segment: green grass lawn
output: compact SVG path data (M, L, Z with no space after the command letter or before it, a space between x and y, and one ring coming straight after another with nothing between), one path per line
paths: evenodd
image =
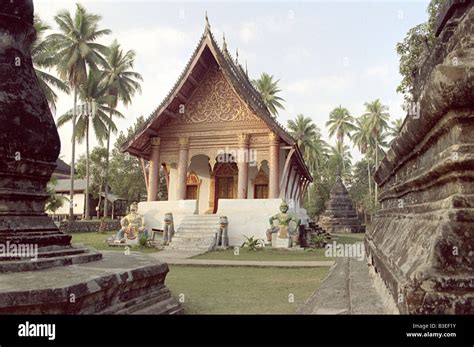
M302 251L291 251L282 249L266 248L256 251L249 251L244 248L240 248L237 254L234 249L212 251L204 254L193 257L193 259L229 260L241 260L264 261L326 261L334 260L334 258L326 257L324 249L310 249ZM331 240L328 240L329 243L335 242L339 244L351 244L363 241L364 234L349 234L339 235L333 234Z
M297 308L316 290L329 271L329 267L282 269L272 268L210 267L194 267L170 265L170 271L167 276L166 283L175 298L184 300L183 304L186 314L273 314L296 313Z
M90 247L94 248L98 250L124 251L124 247L110 247L105 243L106 239L112 236L116 235L117 232L108 232L104 233L94 232L84 232L80 233L71 233L72 237L72 244L83 244ZM135 251L145 253L155 253L161 250L154 248L146 248L138 246L131 246L131 251Z

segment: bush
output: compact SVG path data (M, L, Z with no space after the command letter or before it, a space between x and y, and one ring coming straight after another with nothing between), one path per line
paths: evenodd
M147 236L141 235L139 239L139 243L140 247L147 248L150 246L148 240Z
M255 238L256 237L251 237L243 236L247 239L246 240L242 245L241 247L243 248L244 247L251 251L256 251L262 249L264 246L264 240Z

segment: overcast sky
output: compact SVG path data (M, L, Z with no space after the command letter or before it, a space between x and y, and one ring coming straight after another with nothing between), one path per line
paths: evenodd
M264 71L279 78L286 109L279 114L279 122L284 124L298 113L311 117L322 130L327 141L333 144L335 139L328 139L325 125L330 111L340 104L348 109L354 117L364 113L364 103L379 98L387 105L392 119L403 117L402 96L395 91L402 77L398 74L398 57L394 48L411 27L426 20L427 1L310 1L300 2L278 1L241 2L237 1L190 2L174 1L127 1L83 0L82 3L89 11L103 16L100 27L112 29L112 34L100 41L106 45L116 38L125 49L134 49L137 55L135 70L144 77L142 94L135 97L131 106L120 109L128 118L117 122L118 130L125 130L140 115L147 117L157 107L176 81L195 48L204 29L204 16L207 9L212 31L220 45L224 31L229 51L234 55L238 47L241 65L247 64L250 77L255 79ZM74 12L76 1L62 0L35 0L35 13L55 29L54 17L61 8ZM69 163L71 155L71 126L65 126L59 130L62 144L61 157ZM72 97L61 93L56 118L72 107ZM79 145L78 154L84 153L85 145ZM354 149L353 156L357 160L361 156Z

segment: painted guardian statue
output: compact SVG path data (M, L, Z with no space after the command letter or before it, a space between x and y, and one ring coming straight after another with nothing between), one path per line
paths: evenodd
M130 207L130 213L121 220L121 228L116 236L116 242L124 243L129 244L134 244L138 243L139 239L144 236L144 237L148 238L149 233L145 226L144 216L138 213L138 204L135 202L133 202Z
M280 212L269 218L270 228L266 231L267 241L267 245L272 245L273 236L275 233L278 239L283 239L288 240L287 247L291 247L297 243L298 243L298 232L300 220L290 213L288 213L289 205L283 200L280 206ZM295 225L289 225L292 220Z

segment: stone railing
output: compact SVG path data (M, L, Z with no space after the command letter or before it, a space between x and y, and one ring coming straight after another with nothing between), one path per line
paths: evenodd
M474 8L471 2L464 2L461 8L455 0L456 11L443 11L444 16L454 16L439 21L443 26L431 55L437 58L427 59L433 65L424 67L423 81L416 84L419 105L417 114L409 115L404 123L401 136L396 140L375 174L375 179L380 189L379 200L381 206L366 237L366 245L369 261L386 286L380 291L389 294L401 313L418 314L474 314L474 306L474 136ZM449 36L444 30L450 30Z
M99 219L93 221L61 221L59 227L60 231L69 233L82 232L89 232L110 231L118 231L121 227L119 220L107 220L102 223ZM101 224L103 225L101 229Z

